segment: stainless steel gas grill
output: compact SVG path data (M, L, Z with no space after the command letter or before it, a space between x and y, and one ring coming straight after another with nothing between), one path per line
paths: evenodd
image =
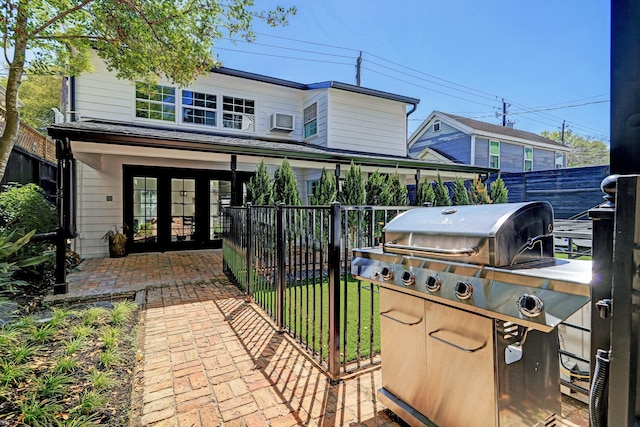
M359 279L380 285L382 388L377 392L381 401L412 426L437 424L442 427L475 426L559 426L560 394L557 325L587 303L590 297L591 265L590 261L560 260L554 258L553 237L553 210L547 202L472 206L421 208L410 210L393 219L384 229L383 247L355 249L351 274Z

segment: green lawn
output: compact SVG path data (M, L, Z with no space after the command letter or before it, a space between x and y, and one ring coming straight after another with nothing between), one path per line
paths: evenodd
M346 353L346 361L355 361L358 357L358 348L361 359L380 352L379 295L377 285L372 288L371 284L350 278L346 285L346 298L344 292L344 280L340 284L340 294L341 298L340 313L340 335L341 361ZM285 294L285 314L284 319L285 327L297 338L311 349L315 354L321 354L324 359L328 353L329 287L327 281L315 283L300 282L298 287L291 283ZM253 297L258 301L274 301L274 291L267 290L254 292ZM346 326L346 352L344 342L345 332Z

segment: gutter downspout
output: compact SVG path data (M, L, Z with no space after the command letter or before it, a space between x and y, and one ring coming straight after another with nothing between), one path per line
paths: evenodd
M411 110L406 113L405 130L406 134L405 135L405 157L408 157L408 126L409 116L416 111L418 103L411 103L412 107Z

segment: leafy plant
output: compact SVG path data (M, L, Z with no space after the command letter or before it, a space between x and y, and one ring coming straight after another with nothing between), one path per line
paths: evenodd
M469 205L470 203L466 187L462 179L456 176L453 192L452 204L457 206L464 205Z
M0 226L12 230L20 228L26 230L35 230L36 233L41 233L53 231L56 228L58 219L55 207L47 201L43 189L34 184L12 186L5 191L0 193Z
M362 171L360 167L355 165L353 160L349 169L346 174L343 189L339 192L338 197L339 202L344 205L362 205L365 200L365 185L362 178Z
M41 348L33 343L22 342L11 349L10 354L12 358L15 363L19 364L24 362L33 354Z
M490 197L493 203L508 203L508 190L505 184L500 175L499 174L497 178L490 186Z
M32 339L38 343L44 343L48 341L56 335L57 331L56 327L52 323L47 323L41 325L32 332Z
M50 397L67 393L67 386L73 382L73 379L64 373L52 373L36 379L36 383L39 397Z
M29 241L36 231L34 231L24 234L23 229L8 230L10 229L4 229L0 231L0 297L5 297L19 293L21 289L29 285L26 281L15 278L15 275L22 269L32 266L38 265L50 259L51 254L31 256L20 251Z
M107 309L100 307L91 307L85 311L82 320L83 325L88 326L94 326L106 323L109 317L109 312Z
M103 343L104 347L107 349L111 349L116 347L121 331L118 327L104 327L100 334L100 339Z
M282 162L281 166L277 168L274 174L273 190L274 200L276 204L284 203L286 205L301 205L301 202L298 189L296 177L286 157Z
M114 382L113 378L110 372L102 371L95 368L92 368L89 373L89 379L92 384L94 388L99 390L106 389L112 386Z
M60 358L56 361L55 366L53 371L56 373L64 373L74 371L78 367L78 363L73 357L65 356Z
M475 205L482 204L490 204L491 202L486 185L477 177L474 177L472 184L469 190L469 199L471 203Z
M71 327L71 333L74 338L86 338L92 335L95 331L95 330L92 326L88 325L80 324L82 325L76 325Z
M43 427L48 426L55 422L57 413L61 410L61 406L47 399L42 400L36 396L32 396L20 404L20 410L22 418L22 421L25 425L37 427Z
M95 390L87 391L80 396L79 404L74 408L73 407L73 412L78 412L87 415L91 414L95 412L101 408L104 404L106 399L101 393Z
M428 181L424 181L423 183L419 184L416 196L416 206L424 206L426 202L434 205L435 195L432 183Z
M123 245L127 242L127 237L125 233L125 227L123 226L118 227L118 226L114 224L113 228L109 229L105 233L102 237L103 240L107 241L111 244L119 245Z
M246 201L254 204L255 205L269 205L273 204L273 183L264 160L261 160L257 167L255 176L251 177L247 186L247 190Z
M445 186L439 173L437 175L436 184L434 190L435 197L434 202L434 206L450 206L451 202L448 188Z
M112 348L107 348L100 353L99 360L101 365L106 368L110 368L120 363L120 356L116 350Z
M0 363L0 384L7 385L12 385L16 384L23 378L27 375L28 370L26 366L21 364L17 364L14 362L3 360Z
M84 339L78 338L74 338L70 340L63 340L62 343L65 349L65 353L70 356L79 351L85 343Z
M122 324L124 322L130 320L133 314L137 310L137 306L134 302L127 300L123 300L125 301L120 301L114 304L114 306L111 312L111 321L116 325Z
M318 183L309 199L311 204L320 206L329 205L337 200L337 193L335 175L331 173L327 172L326 168L323 167L320 179Z

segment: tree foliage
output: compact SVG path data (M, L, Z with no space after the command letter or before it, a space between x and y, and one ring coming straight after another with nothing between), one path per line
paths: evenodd
M375 206L389 206L391 203L391 196L386 175L381 175L377 169L373 174L370 174L365 185L365 201L366 205Z
M434 206L451 206L451 201L448 188L445 186L439 173L438 172L437 178L435 182L434 194L435 194L434 202Z
M490 199L486 185L477 177L474 177L473 181L469 190L469 199L470 203L474 205L483 204L488 204L492 203L491 199Z
M282 162L282 164L276 170L274 174L273 190L274 200L276 204L284 203L286 205L301 205L301 202L296 177L286 157Z
M432 183L428 181L425 181L418 185L416 196L416 206L424 206L426 202L434 206L435 195Z
M463 180L460 177L456 177L454 185L453 192L452 204L457 206L464 205L469 205L470 203L466 187Z
M267 11L256 9L253 0L230 0L222 3L215 0L194 0L186 2L178 0L87 0L79 1L10 0L4 3L0 34L4 42L4 52L9 70L6 91L6 124L0 140L0 179L4 174L7 161L16 139L20 121L17 104L18 91L26 70L33 74L52 74L74 76L90 68L90 53L92 49L105 61L107 68L123 79L152 81L162 76L183 87L219 63L214 58L212 49L218 39L238 36L248 41L255 39L252 29L254 19L262 20L272 26L285 25L288 17L296 12L295 8L276 7Z
M490 186L490 197L494 204L499 203L508 203L508 190L505 184L500 175L499 174L497 178Z
M21 121L34 128L40 131L44 131L47 127L55 122L55 114L53 108L60 108L62 80L58 75L32 75L23 80L20 87L19 98L22 104L20 108L20 113ZM0 85L5 87L8 79L4 78L0 80Z
M572 148L571 152L567 154L567 167L593 166L609 164L610 158L609 148L605 143L591 136L582 136L575 134L570 130L566 130L564 140L565 144ZM542 136L555 141L562 142L562 135L560 131L545 131L541 132Z
M343 188L338 197L341 204L346 205L362 205L365 201L365 185L362 178L362 172L360 167L355 165L352 161L349 169L346 174Z
M393 174L388 176L387 180L387 184L388 190L390 197L389 206L405 206L409 204L408 191L406 186L402 184L399 174L397 172Z
M335 175L332 173L327 172L326 168L322 168L321 177L310 198L310 204L321 206L330 204L337 200L337 195Z
M56 208L46 200L43 190L38 186L34 184L26 184L12 187L0 193L0 228L4 228L14 230L19 228L28 232L33 230L37 233L42 233L54 231L57 225L57 217Z
M269 205L273 204L273 184L272 179L263 160L257 166L256 174L252 177L247 185L247 189L246 202L250 202L256 205Z

